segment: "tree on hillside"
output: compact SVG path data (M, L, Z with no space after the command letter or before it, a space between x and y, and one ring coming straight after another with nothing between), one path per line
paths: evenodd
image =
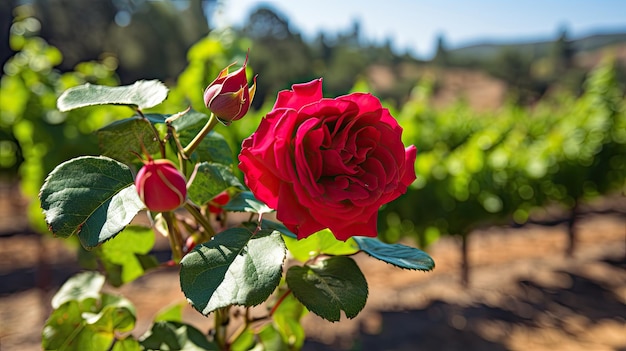
M209 32L209 26L203 7L218 0L157 1L139 0L31 0L35 8L35 15L41 23L41 36L53 45L59 48L63 54L64 60L60 67L61 70L71 70L79 62L99 59L104 52L111 53L119 59L119 73L122 83L127 83L143 78L156 78L164 80L175 78L186 65L186 53L189 47Z
M311 52L309 47L303 40L300 34L296 31L291 29L287 18L270 7L261 6L252 13L244 25L242 33L253 41L253 46L251 50L254 54L250 62L256 73L264 78L257 81L257 90L253 104L257 108L264 102L267 95L288 88L292 84L306 81L313 78Z
M444 36L443 34L438 34L436 41L436 52L434 57L432 61L435 65L442 66L448 66L450 60Z
M532 59L517 50L510 48L501 49L501 51L487 68L492 75L505 81L509 88L509 93L515 104L526 104L536 99L538 94L534 89L531 69Z
M553 44L551 50L550 57L552 62L553 70L553 75L558 76L569 70L573 67L573 64L575 52L572 41L568 37L567 28L562 28L557 39Z

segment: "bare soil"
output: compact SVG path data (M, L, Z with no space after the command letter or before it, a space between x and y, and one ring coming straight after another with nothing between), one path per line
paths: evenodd
M329 323L312 314L307 315L303 321L308 337L304 350L558 350L626 351L626 217L615 212L601 213L588 212L577 222L578 246L573 257L564 257L567 240L566 225L542 226L530 225L520 228L496 227L474 232L470 238L471 283L469 288L461 288L459 270L460 252L457 238L444 238L427 249L438 266L430 273L402 270L361 254L355 257L369 282L370 294L365 310L355 319ZM40 350L41 329L50 311L50 298L66 279L80 270L75 252L64 240L33 234L17 234L14 229L25 223L22 204L13 186L0 187L0 230L0 276L0 351L21 351ZM132 300L138 312L137 335L143 333L157 311L166 306L186 302L179 288L177 268L154 271L120 289L107 288ZM211 327L211 320L185 306L184 319L204 332Z

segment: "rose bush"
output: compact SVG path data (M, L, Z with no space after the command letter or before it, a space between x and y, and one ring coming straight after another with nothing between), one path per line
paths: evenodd
M414 167L417 149L413 146L405 147L401 140L402 129L397 122L373 95L364 93L354 93L332 99L322 97L322 78L306 83L293 85L291 90L281 91L273 108L262 120L256 132L243 142L239 160L239 168L243 171L246 183L256 197L277 211L277 218L301 239L326 228L330 229L337 239L346 240L353 236L377 237L377 215L380 207L403 194L416 177Z
M300 350L306 337L301 320L309 311L331 322L354 318L364 309L369 293L367 281L352 255L362 252L375 259L404 269L430 271L435 263L424 251L400 244L389 244L368 236L376 236L376 216L379 206L398 197L414 179L415 147L404 148L401 139L402 128L371 94L353 94L333 99L322 99L322 79L293 86L293 90L280 92L273 110L266 116L254 134L244 142L240 163L253 194L237 177L229 143L214 127L224 128L247 112L256 84L248 85L244 67L230 74L225 67L205 91L205 98L210 114L188 108L173 114L145 113L166 99L169 89L159 81L139 81L131 85L117 87L85 84L67 89L56 102L61 112L97 105L128 105L128 116L108 124L96 132L103 155L75 157L58 165L47 177L38 194L46 222L56 237L77 237L100 272L83 272L69 279L52 299L52 312L42 332L42 350L123 350L132 351L170 349L199 350ZM144 275L149 270L163 269L178 265L180 289L191 306L214 322L208 331L183 322L180 304L173 304L158 314L143 336L136 333L137 315L131 302L111 290ZM172 258L161 259L154 255L155 233L167 236ZM259 199L281 211L277 215L290 229L264 215L275 212ZM141 159L144 165L134 174L137 164L133 154ZM228 217L231 211L249 215Z

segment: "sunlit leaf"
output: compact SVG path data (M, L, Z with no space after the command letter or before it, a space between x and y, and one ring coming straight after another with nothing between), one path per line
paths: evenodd
M353 237L360 249L372 257L401 268L414 270L429 271L435 267L435 262L429 255L421 250L400 244L390 244L384 243L377 239L365 237Z
M131 336L121 339L117 339L111 351L140 351L141 349L139 342Z
M301 322L302 317L308 312L301 302L296 299L292 294L290 294L283 299L272 315L275 325L281 335L284 344L288 345L290 350L297 350L301 349L305 339L305 332Z
M105 277L97 272L91 272L87 271L76 275L67 280L59 290L53 297L51 301L52 307L56 309L66 302L73 300L80 301L91 298L91 299L95 299L99 298L101 288L102 288L105 282Z
M42 335L42 345L45 350L84 350L105 351L110 349L116 334L129 332L134 328L136 319L134 308L130 302L122 297L109 294L102 294L98 293L104 282L104 277L97 273L91 272L77 275L67 281L53 299L54 310L46 322ZM131 343L125 344L132 347Z
M177 303L173 305L166 307L158 312L154 319L154 322L168 321L177 322L182 322L182 315L183 307L188 305L184 302L180 303Z
M148 261L142 258L153 248L155 241L155 234L152 229L138 226L129 226L112 239L104 243L99 247L98 254L103 261L109 280L112 285L117 286L131 281L137 278L143 274L147 268L151 268L155 266L149 267L143 265Z
M164 84L157 80L152 80L148 81L140 80L131 85L115 87L95 85L89 83L68 89L57 99L57 106L60 111L67 111L78 108L87 106L112 104L121 105L133 105L143 110L158 105L166 99L168 93L168 89Z
M267 299L279 283L282 275L282 266L286 253L286 248L279 232L263 230L256 234L244 228L231 228L215 236L211 241L195 247L193 251L184 256L181 262L180 279L183 292L194 308L206 315L218 308L233 305L256 306Z
M324 229L306 238L298 240L288 236L284 239L290 253L298 260L304 262L311 258L321 254L334 255L351 255L357 253L359 249L355 241L351 238L345 241L337 240L329 229Z
M127 166L115 160L105 157L84 156L70 160L59 165L50 173L41 189L40 195L41 205L50 229L56 236L67 237L77 233L82 244L87 248L91 248L111 238L124 229L144 206L135 189L133 177Z

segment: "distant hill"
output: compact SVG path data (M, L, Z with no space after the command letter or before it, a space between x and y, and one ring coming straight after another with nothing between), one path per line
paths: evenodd
M501 50L505 48L527 53L531 53L535 58L539 58L548 55L555 39L550 40L531 42L485 42L448 50L448 55L452 58L461 58L465 60L486 60L495 57ZM626 28L623 32L610 34L595 34L571 40L574 48L579 53L597 50L607 46L619 44L626 44Z

